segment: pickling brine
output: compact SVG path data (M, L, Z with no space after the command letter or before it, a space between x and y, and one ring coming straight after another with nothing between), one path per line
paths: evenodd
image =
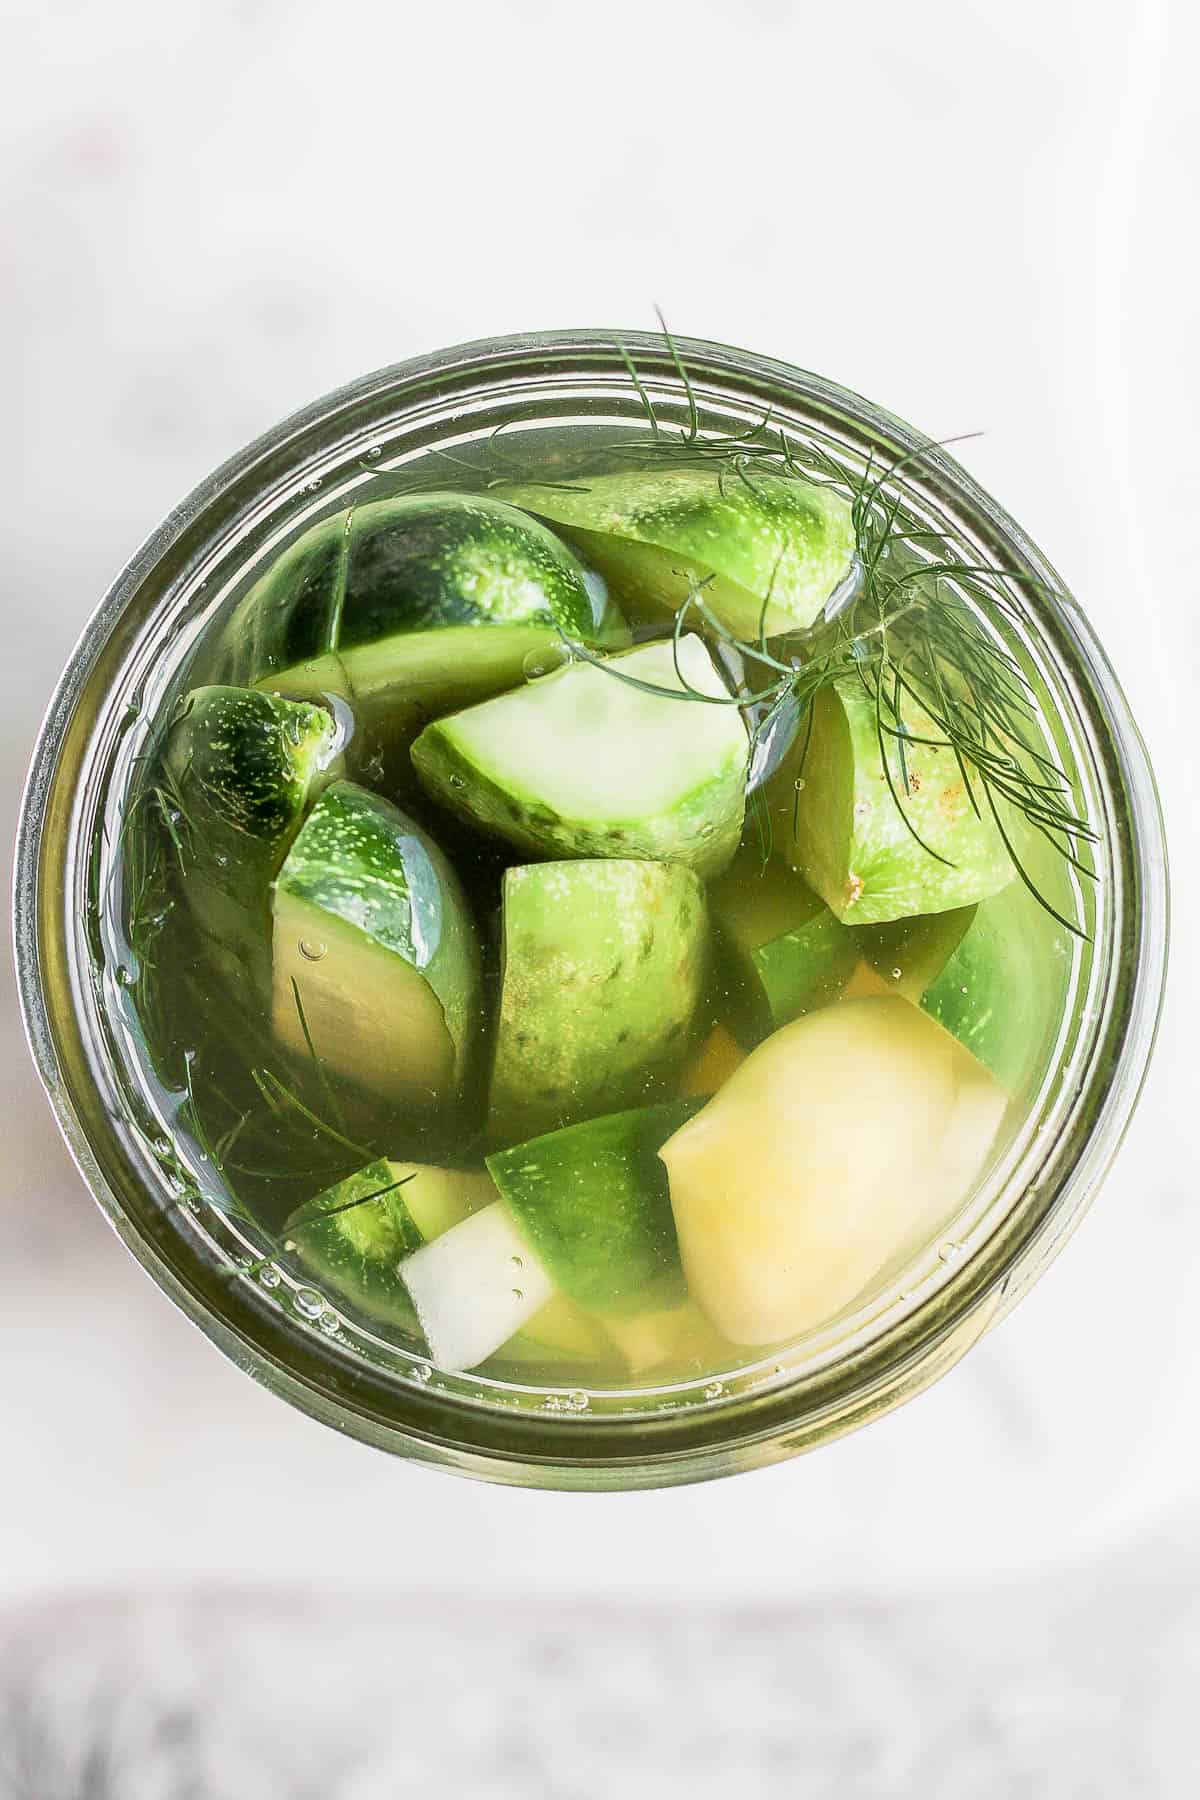
M254 579L197 655L126 810L122 867L131 990L157 1076L231 1211L268 1235L273 1263L301 1274L334 1311L443 1369L607 1389L720 1371L829 1327L953 1232L1051 1059L1064 1001L1073 886L1092 836L1051 753L1043 700L1005 636L1020 590L910 522L897 472L860 474L763 440L647 433L529 442L519 471L412 465L300 533Z

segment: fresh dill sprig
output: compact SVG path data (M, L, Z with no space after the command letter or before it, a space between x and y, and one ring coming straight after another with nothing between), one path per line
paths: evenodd
M371 1150L328 1123L316 1113L272 1071L261 1067L251 1068L252 1078L269 1107L277 1111L290 1107L315 1130L357 1155L369 1160L373 1154Z
M822 690L848 678L861 682L874 707L880 762L892 800L912 838L936 861L950 860L921 837L909 810L909 752L917 745L951 752L974 814L992 819L1021 881L1047 912L1074 935L1087 936L1080 924L1064 915L1035 882L1011 830L1014 814L1043 838L1083 877L1095 880L1086 850L1099 836L1076 809L1070 779L1043 747L1036 694L1009 641L1023 615L1022 590L1051 591L1027 572L980 562L944 533L922 526L905 499L904 471L954 439L928 440L888 464L872 453L859 473L818 443L796 444L767 414L742 432L703 431L695 389L674 339L659 316L666 348L685 395L687 423L667 426L624 344L618 347L650 429L638 439L591 446L595 460L627 460L639 466L716 467L720 484L737 481L754 493L757 476L779 476L832 486L849 498L855 542L854 584L809 628L767 637L768 588L754 641L737 638L705 602L706 585L681 569L689 588L672 624L680 686L672 690L627 674L617 664L567 637L570 654L643 691L691 703L737 705L746 715L751 739L751 802L764 856L770 853L770 823L757 797L785 747L799 736L798 772L802 770L812 729L814 700ZM678 662L678 643L691 620L765 678L753 686L740 680L726 696L705 694L687 681Z
M333 1206L320 1208L307 1217L294 1215L288 1220L286 1228L289 1236L300 1230L305 1230L314 1224L365 1205L402 1187L416 1178L417 1170L369 1192Z

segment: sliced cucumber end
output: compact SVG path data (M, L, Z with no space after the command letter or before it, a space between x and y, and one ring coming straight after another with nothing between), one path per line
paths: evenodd
M497 1200L407 1258L400 1270L435 1367L450 1372L469 1370L486 1361L526 1325L555 1294L556 1286L503 1203Z

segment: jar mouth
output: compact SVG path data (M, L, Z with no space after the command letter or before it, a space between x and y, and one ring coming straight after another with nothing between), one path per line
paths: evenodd
M32 761L19 824L15 892L15 947L23 1015L32 1053L71 1152L102 1209L147 1271L219 1347L284 1398L363 1440L462 1472L533 1485L631 1487L703 1478L768 1461L848 1429L922 1387L1030 1286L1085 1210L1128 1124L1152 1050L1166 967L1166 877L1161 819L1148 758L1111 670L1083 615L1039 550L942 448L847 389L770 359L697 340L677 339L692 393L660 336L571 330L467 343L368 375L290 417L211 475L142 545L86 627L50 704ZM450 449L496 431L536 430L569 421L644 426L622 345L665 427L686 426L693 400L707 429L745 428L767 414L781 431L817 435L856 456L909 457L905 485L995 562L1044 585L1045 600L1030 611L1031 646L1061 703L1066 752L1101 834L1100 883L1083 895L1092 941L1076 952L1061 1052L1021 1127L939 1257L936 1246L857 1316L733 1372L659 1387L588 1391L584 1408L567 1389L437 1375L348 1322L306 1318L295 1294L312 1283L282 1267L273 1286L246 1270L253 1242L214 1206L204 1171L165 1153L129 1016L114 994L105 909L109 827L140 748L188 658L258 559L367 482L438 445Z

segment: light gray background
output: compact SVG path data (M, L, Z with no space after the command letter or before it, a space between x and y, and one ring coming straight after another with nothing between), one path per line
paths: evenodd
M1012 1318L932 1393L856 1438L789 1467L678 1494L580 1499L496 1491L418 1473L320 1430L237 1375L160 1297L106 1231L62 1152L18 1039L9 972L0 970L0 1348L4 1359L0 1601L210 1581L307 1585L309 1592L460 1593L527 1605L541 1598L893 1606L901 1629L931 1592L985 1620L987 1584L1075 1580L1089 1593L1153 1538L1154 1581L1190 1591L1196 1571L1186 1525L1200 1496L1196 1419L1200 1231L1195 1165L1197 953L1188 900L1199 878L1192 755L1200 696L1194 544L1200 489L1193 420L1197 395L1195 9L1185 0L801 4L405 5L8 3L6 100L0 115L0 356L4 392L0 703L0 819L8 833L31 737L57 671L104 586L144 533L220 459L289 410L365 369L462 338L540 326L650 324L656 300L678 331L753 347L840 379L936 435L982 430L959 454L1040 541L1094 618L1149 740L1167 808L1180 906L1170 1000L1152 1080L1118 1166L1073 1246ZM1149 1639L1091 1611L1084 1634L1113 1633L1133 1682ZM1056 1792L1176 1792L1164 1786L1059 1787Z

